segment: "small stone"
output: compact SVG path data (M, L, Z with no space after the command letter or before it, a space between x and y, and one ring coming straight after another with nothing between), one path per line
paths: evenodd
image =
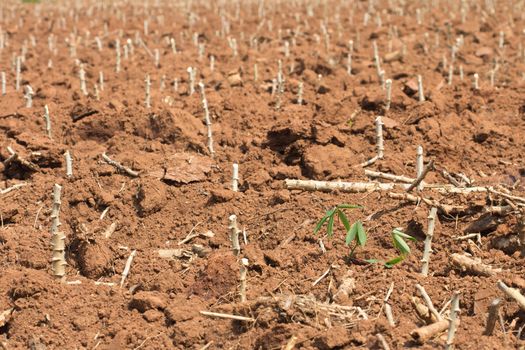
M271 202L273 205L282 204L288 202L290 199L290 191L286 190L281 190L277 192L272 196Z
M146 312L148 310L154 309L158 309L163 310L166 306L166 300L165 296L158 292L148 291L142 291L135 294L130 301L129 306L132 309L136 309L142 313Z
M386 53L383 61L386 63L401 60L403 56L401 51L399 50L388 53Z
M477 49L475 53L476 57L492 56L494 52L492 48L488 47L480 47L482 48Z
M212 203L224 203L229 201L234 198L235 194L236 193L231 190L225 189L218 188L220 189L215 189L211 190L211 194L210 201Z
M124 110L125 106L120 101L116 99L112 99L108 104L109 107L113 109L118 113L122 112Z
M258 169L253 172L249 175L245 179L249 186L255 190L258 191L262 190L264 186L267 182L271 181L271 178L267 171L263 169Z
M174 323L187 321L199 316L199 310L206 308L200 300L196 298L188 300L180 297L176 297L174 301L170 303L164 311L164 313L168 322Z
M399 122L391 118L383 116L382 118L383 126L385 129L389 129L398 128L400 124Z
M144 319L149 322L155 322L159 320L163 317L163 313L157 310L151 309L152 310L147 310L143 315Z
M237 71L233 71L228 74L228 78L227 79L230 85L230 86L234 87L235 86L241 86L242 84L242 79L240 73Z
M301 175L301 171L300 167L296 166L291 166L283 165L282 164L270 168L269 171L270 176L274 178L276 180L283 180L287 178L299 178Z
M411 96L415 94L418 90L418 84L416 79L411 79L404 84L404 88L403 91L409 96Z
M138 212L141 217L145 217L159 211L166 205L167 201L166 193L162 184L157 183L159 182L147 181L142 181L140 188L137 194L137 204Z

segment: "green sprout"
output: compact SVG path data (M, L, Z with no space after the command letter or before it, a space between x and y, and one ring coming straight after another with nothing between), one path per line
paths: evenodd
M397 227L391 233L394 246L399 253L399 256L393 258L385 263L386 268L391 268L395 265L401 262L410 254L411 250L407 243L406 244L405 239L415 241L415 238L401 231Z
M356 248L359 246L363 246L366 244L367 238L366 232L361 221L359 220L355 222L351 225L346 215L343 210L346 209L355 209L362 208L362 206L350 204L341 204L327 211L323 218L319 221L314 230L314 234L318 233L325 223L327 221L327 235L330 239L333 235L335 218L337 217L344 226L346 233L345 244L349 247L355 240L349 256L352 257Z

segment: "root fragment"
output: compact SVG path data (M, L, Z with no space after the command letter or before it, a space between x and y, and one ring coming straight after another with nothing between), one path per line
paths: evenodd
M494 268L489 265L482 263L480 259L474 259L467 256L455 253L451 255L451 261L453 265L461 270L470 274L488 277L497 274L503 271L500 269Z

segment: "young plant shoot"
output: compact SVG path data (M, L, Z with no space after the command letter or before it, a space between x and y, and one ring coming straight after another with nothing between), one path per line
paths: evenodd
M338 218L343 225L346 233L345 242L347 246L352 246L349 257L352 258L355 250L358 246L365 246L367 238L366 232L361 221L359 219L351 225L346 215L343 210L346 209L360 209L362 206L350 204L340 204L327 211L324 217L319 221L314 230L314 234L318 233L326 222L327 224L327 237L332 238L333 236L335 219Z
M404 239L415 241L415 238L403 232L398 228L395 228L391 233L393 244L396 249L399 253L399 256L393 258L386 262L385 265L387 268L391 268L395 265L403 261L411 252L410 248Z

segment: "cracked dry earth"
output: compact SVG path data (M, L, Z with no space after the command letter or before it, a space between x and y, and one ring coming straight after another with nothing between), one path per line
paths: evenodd
M446 347L452 294L459 292L459 322L452 343L456 349L516 349L524 347L524 308L496 285L500 280L517 292L525 291L523 276L525 109L524 2L516 0L420 1L380 0L372 1L309 0L293 1L44 1L34 4L6 0L0 1L0 70L5 73L6 89L0 100L0 349L437 349ZM387 191L343 192L306 191L286 188L285 179L387 183L392 180L368 178L365 169L416 178L416 146L422 145L425 163L433 159L435 166L424 179L425 189L410 192L416 201L407 200L402 185ZM350 259L343 224L335 222L333 239L326 237L326 227L314 236L314 226L327 210L341 203L361 204L363 208L346 211L350 221L362 220L368 240ZM54 184L61 185L60 232L64 234L65 276L53 276L51 238ZM417 240L408 242L412 253L391 269L380 263L397 255L390 234L397 226ZM415 339L414 330L435 323L415 285L423 286L446 325L426 339ZM420 274L430 207L438 208L427 277ZM384 157L365 168L359 165L376 155L376 116L383 116ZM228 218L235 214L241 235L240 255L233 254ZM491 335L485 335L488 307L496 297L501 299L497 320ZM215 153L210 152L200 81L204 86ZM239 296L241 259L248 259L245 302ZM454 193L428 187L442 183L456 191L473 186L486 191ZM232 163L239 163L239 191L232 191ZM389 109L382 79L392 81ZM66 174L65 151L72 156L72 176ZM204 315L202 311L233 315L236 319ZM424 101L419 101L418 74L422 79ZM102 153L128 170L119 169L103 159ZM470 258L474 265L457 263L456 256ZM146 78L150 78L149 109L146 104ZM33 89L31 106L27 101L27 85ZM394 325L384 315L391 306ZM49 125L43 117L46 104L49 111ZM130 273L121 278L128 263Z

